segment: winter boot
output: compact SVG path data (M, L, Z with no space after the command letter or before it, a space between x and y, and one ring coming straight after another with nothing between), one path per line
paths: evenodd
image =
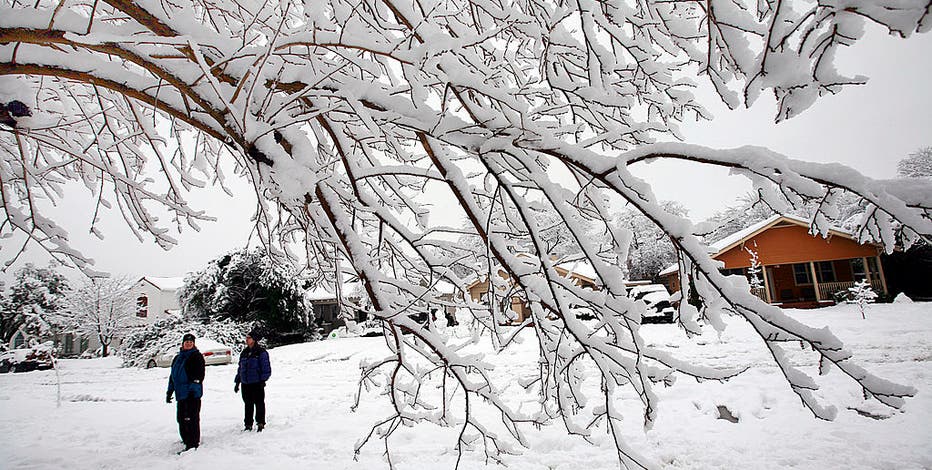
M257 432L262 432L265 426L265 424L263 423L259 423L257 426Z

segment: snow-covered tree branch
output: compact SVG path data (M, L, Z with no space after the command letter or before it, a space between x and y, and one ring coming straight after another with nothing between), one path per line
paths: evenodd
M384 322L390 356L363 369L362 386L383 372L393 413L375 427L385 442L399 425L424 421L461 427L457 447L461 452L478 442L495 461L523 442L523 423L560 422L570 434L588 436L596 425L610 430L623 466L650 466L625 443L617 429L621 416L616 400L628 389L640 399L648 427L656 415L655 382L671 383L674 373L721 381L741 371L703 368L644 344L638 332L642 306L626 297L622 269L633 234L612 222L611 204L625 202L661 230L678 250L683 292L698 291L703 305L680 304L681 324L692 333L706 323L721 329L723 312L742 316L753 326L794 391L818 418L832 418L834 410L815 399L816 381L787 361L781 343L802 341L886 405L897 407L916 390L878 379L853 362L838 338L794 321L721 275L688 221L656 201L649 183L633 176L628 167L649 159L683 160L725 167L750 179L761 199L778 213L816 202L813 230L824 235L838 213L835 201L843 190L864 199L866 210L857 227L860 239L908 245L932 234L932 188L927 180L892 184L863 177L844 167L792 160L760 148L724 150L661 142L679 136L677 124L688 117L710 117L690 90L705 80L731 108L751 103L764 91L777 96L777 120L798 115L822 96L867 79L841 76L832 63L837 50L857 43L866 23L876 23L901 36L930 30L929 2L666 2L491 2L480 0L377 0L313 2L230 0L115 0L24 3L8 0L0 13L0 102L0 186L7 233L18 232L59 259L90 271L90 264L69 245L64 228L43 215L43 206L73 192L72 182L84 183L98 213L115 205L135 232L168 248L176 242L155 211L168 211L176 230L211 218L187 204L186 193L224 180L220 159L231 158L263 197L257 217L261 239L278 251L302 246L308 259L333 260L334 245L362 283L375 317ZM537 407L519 406L505 399L490 364L461 344L410 319L434 305L455 305L469 310L497 350L505 352L518 333L500 327L509 304L499 291L523 298L540 348L540 375L524 384ZM602 290L584 289L558 273L550 239L555 232L594 268ZM472 277L483 277L508 289L489 289L489 303L449 300L436 286L444 280L462 293ZM463 215L467 228L441 227L429 222L430 201ZM579 305L593 310L597 323L585 323L570 312ZM502 423L483 422L476 407L497 409ZM435 384L442 394L421 393Z

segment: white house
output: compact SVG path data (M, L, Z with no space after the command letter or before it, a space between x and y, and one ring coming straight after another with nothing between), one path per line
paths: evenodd
M178 292L183 285L183 277L165 277L143 276L132 287L133 294L136 298L137 305L136 316L140 323L149 324L166 317L171 313L176 313L181 310L178 298Z
M131 292L136 299L136 324L141 326L150 324L169 315L180 311L180 305L177 294L183 283L183 277L161 277L145 276L136 281L131 288ZM93 336L87 337L76 335L72 333L54 333L42 340L53 340L62 357L71 357L76 356L88 350L92 351L100 347L99 339ZM25 331L19 330L12 336L8 346L13 349L27 347L30 337ZM112 346L119 345L119 339L116 339Z

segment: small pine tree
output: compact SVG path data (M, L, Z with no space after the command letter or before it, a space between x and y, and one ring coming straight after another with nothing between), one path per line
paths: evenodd
M751 249L745 246L745 250L750 254L750 266L748 269L748 273L749 283L752 290L756 290L763 287L763 282L760 276L761 272L761 265L758 254L756 240L754 243L754 249Z
M865 311L866 305L875 301L878 296L871 287L869 282L865 278L856 283L853 287L848 288L850 300L857 304L861 313L862 318L866 319Z

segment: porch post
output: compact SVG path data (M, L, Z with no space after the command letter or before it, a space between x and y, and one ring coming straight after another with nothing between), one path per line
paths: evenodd
M878 270L882 286L883 292L885 295L889 295L888 287L886 282L883 268L881 264L881 259L879 255L875 257L878 266Z
M767 266L762 266L763 278L764 285L765 289L765 295L767 303L772 303L772 299L770 291L770 287L768 279L768 273Z
M811 272L812 279L815 292L816 300L818 303L822 300L818 281L817 277L817 273L815 269L814 262L810 261L809 265Z
M866 279L870 284L872 281L871 276L871 272L869 266L867 257L862 257L861 259L864 266L864 267Z

